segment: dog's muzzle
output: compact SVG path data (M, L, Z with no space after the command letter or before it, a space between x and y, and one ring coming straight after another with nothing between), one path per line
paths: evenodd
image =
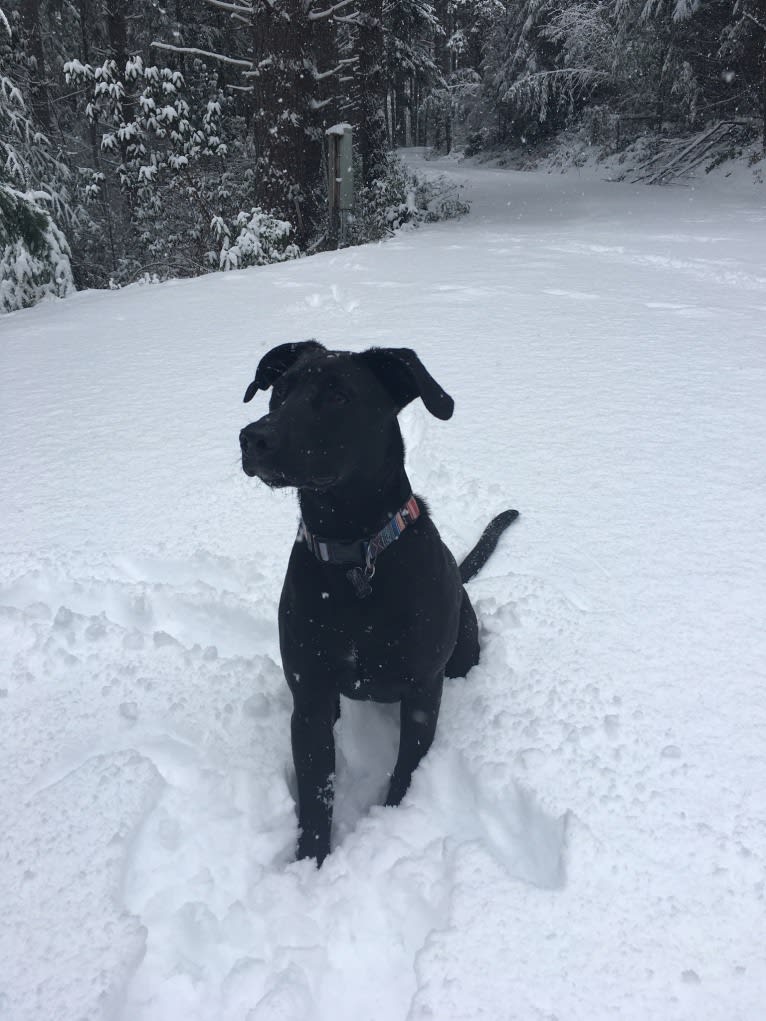
M277 446L275 433L268 423L256 422L247 426L240 431L239 440L242 457L242 466L245 473L251 477L259 476L267 484L277 484L281 474L274 470L269 461L275 451Z

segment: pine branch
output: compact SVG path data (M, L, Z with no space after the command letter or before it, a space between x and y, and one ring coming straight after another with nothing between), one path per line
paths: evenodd
M658 171L648 179L647 184L656 183L680 162L687 158L693 151L704 143L707 143L702 151L703 157L712 145L721 140L712 138L723 128L725 133L739 123L734 121L719 121L675 155ZM673 170L674 175L679 171Z
M217 8L240 14L248 14L252 16L253 11L251 6L224 2L224 0L205 0L205 2Z
M749 12L744 12L745 16L762 30L766 33L766 26L759 20Z
M252 61L243 60L191 47L179 47L157 41L153 41L150 47L175 52L206 57L217 60L237 66L248 68L252 68Z
M323 20L334 16L335 12L351 4L356 2L356 0L342 0L329 8L320 12L311 12L308 16L308 20L313 21Z
M328 71L322 72L314 71L314 78L317 82L328 78L340 73L345 67L356 62L359 58L357 56L349 58L343 59L339 61L335 68Z
M273 58L269 57L259 62L254 70L249 70L242 72L244 77L259 77L261 73L262 69L269 67L274 63Z

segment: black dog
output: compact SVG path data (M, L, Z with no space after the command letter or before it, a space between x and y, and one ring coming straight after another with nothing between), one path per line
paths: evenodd
M330 850L335 760L333 727L339 713L339 697L400 703L400 745L385 804L397 805L407 791L413 771L433 743L444 676L464 676L479 660L478 623L463 584L478 571L517 512L508 510L494 519L460 568L442 541L422 499L414 497L404 467L404 449L396 413L418 396L433 415L446 421L453 413L453 403L410 349L373 349L360 353L329 351L315 341L279 345L263 357L243 400L250 401L257 391L273 387L268 414L240 431L243 470L274 487L297 487L302 519L289 562L279 608L279 629L283 669L294 700L291 731L299 799L299 858L314 857L320 865Z

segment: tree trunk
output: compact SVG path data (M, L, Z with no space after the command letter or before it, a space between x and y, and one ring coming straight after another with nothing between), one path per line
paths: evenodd
M313 56L317 70L320 74L328 72L337 66L339 60L336 25L330 17L313 23ZM320 79L316 84L313 96L318 105L316 120L317 126L323 130L338 122L341 118L339 99L339 94L344 90L339 85L336 74ZM347 74L353 74L350 69Z
M407 100L405 88L405 79L403 73L397 72L394 80L396 111L396 118L394 130L394 134L395 144L397 147L406 146L407 142L407 123L406 119L407 105Z
M128 0L107 0L106 8L109 49L109 56L116 61L119 70L123 72L128 55L126 8Z
M321 142L311 114L310 102L315 84L311 56L311 25L303 0L255 0L253 7L253 64L258 73L254 78L254 136L256 152L256 193L259 202L265 209L291 221L299 237L307 236L321 165Z
M123 119L126 124L134 118L135 102L127 82L124 81L125 70L129 54L127 28L127 11L131 0L107 0L106 10L109 57L117 64L117 72L125 87L124 97L122 103Z
M360 14L357 50L359 56L357 78L358 84L357 101L359 122L358 127L358 149L360 154L364 184L368 186L383 174L387 158L386 103L386 89L384 63L383 0L369 0Z
M410 88L411 102L411 123L412 143L416 146L420 145L421 130L420 125L420 95L419 84L416 77L412 75Z
M83 63L90 64L90 39L88 30L90 26L91 20L89 8L89 0L80 0L78 2L81 38L81 54Z
M113 222L113 216L108 175L105 175L100 187L101 194L100 202L106 227L106 237L112 273L116 273L118 262L116 253ZM81 56L84 63L89 64L91 59L91 47L89 30L92 26L93 18L90 0L78 0L78 11L80 23L81 45ZM95 170L101 170L101 159L98 141L98 130L95 121L89 120L87 124L87 130L93 166Z
M36 119L46 132L50 131L52 123L50 104L46 76L46 63L43 42L39 0L22 0L21 9L22 21L27 38L29 51L35 62L34 72L30 77L30 87L32 108Z
M451 55L447 42L452 32L452 17L448 0L438 0L436 7L439 22L445 32L436 35L434 45L436 63L446 83L452 70L451 63ZM436 130L436 136L441 144L442 132L439 128L443 129L444 146L447 153L451 152L452 144L452 115L451 104L448 97L445 103L445 109L443 115L443 122Z

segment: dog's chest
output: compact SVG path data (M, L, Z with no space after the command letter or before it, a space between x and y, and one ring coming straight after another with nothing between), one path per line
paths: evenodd
M349 636L336 659L337 667L337 682L340 693L351 699L388 702L400 699L417 671L407 648L403 649L401 641L394 635L389 642L374 626L368 626L355 635Z
M368 596L359 598L343 567L320 563L300 546L294 549L280 604L280 642L287 681L293 686L296 673L302 685L328 685L349 698L387 702L399 700L414 685L434 676L444 666L455 645L461 589L456 567L436 534L432 541L404 544L409 532L405 532L400 543L394 543L378 560Z
M373 659L363 654L361 658L357 644L353 640L343 656L338 672L338 687L341 694L355 700L367 700L385 702L394 701L401 697L399 678L392 676L382 663L375 664Z
M424 662L433 658L435 645L441 644L431 628L422 628L421 614L408 598L384 599L380 587L367 599L358 599L347 581L343 578L344 586L334 589L329 586L314 592L312 598L304 588L294 603L283 602L280 615L283 661L287 671L307 679L316 674L317 666L322 663L321 673L345 696L353 699L386 702L399 700L417 677L422 675Z
M335 685L342 694L351 699L387 702L401 698L405 679L414 673L413 650L409 643L402 642L402 636L409 630L407 618L400 613L385 613L385 607L378 607L376 612L370 612L372 605L360 606L355 597L353 604L344 608L329 601L324 603L324 611L304 619L310 646L328 664Z

